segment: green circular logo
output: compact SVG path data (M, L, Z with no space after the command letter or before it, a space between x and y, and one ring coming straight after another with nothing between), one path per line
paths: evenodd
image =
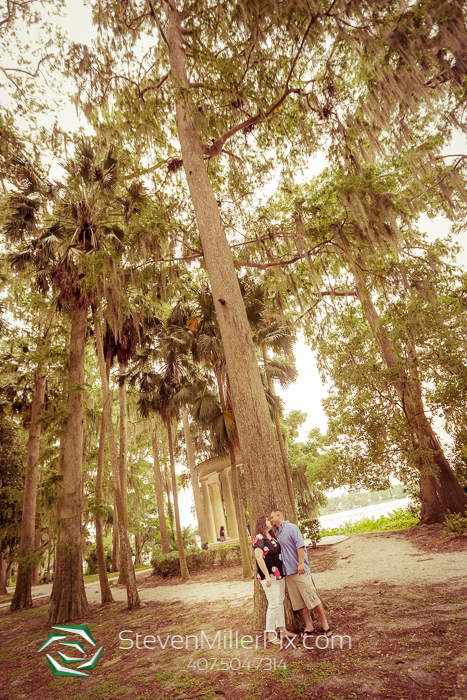
M52 629L57 631L51 632L47 638L38 650L38 653L56 643L63 648L56 651L60 660L55 659L48 652L46 656L48 663L53 674L59 676L86 677L90 674L84 671L91 671L96 665L103 649L101 646L92 656L88 661L86 657L86 650L83 644L83 640L92 647L96 647L96 643L87 625L67 625L63 626L53 626Z

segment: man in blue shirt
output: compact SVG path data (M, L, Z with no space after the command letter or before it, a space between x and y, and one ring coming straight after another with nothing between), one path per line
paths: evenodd
M302 639L314 631L310 610L314 609L321 621L323 628L323 632L328 638L332 637L332 630L326 618L324 607L318 597L311 578L307 554L302 535L298 527L284 518L283 511L275 510L271 513L270 521L277 529L276 537L281 547L283 570L285 575L287 588L294 611L301 610L305 621L305 629L302 635Z

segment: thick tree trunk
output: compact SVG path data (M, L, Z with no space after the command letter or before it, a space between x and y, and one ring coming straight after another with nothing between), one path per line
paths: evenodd
M177 545L180 561L181 576L184 581L191 579L188 569L183 545L183 541L180 520L177 491L174 454L173 445L171 422L169 417L166 424L167 430L169 451L172 482L172 488L174 507L175 521L177 540Z
M0 552L0 596L4 596L8 595L7 586L6 588L7 578L7 569L4 552ZM31 601L31 605L26 605L22 607L29 607L33 606ZM12 611L11 605L9 610ZM29 586L29 592L31 590Z
M195 109L190 95L190 88L186 71L180 15L172 2L167 4L168 20L167 38L172 81L174 82L178 133L186 176L194 208L203 250L204 260L210 282L226 360L231 387L233 408L235 415L243 461L249 513L253 523L259 515L270 513L273 508L281 507L288 515L292 514L292 508L263 388L250 329L229 246L221 221L216 198L206 170L202 144L197 134Z
M41 365L36 371L27 449L26 473L24 489L20 544L19 551L19 566L16 586L10 608L11 612L22 609L32 607L31 587L32 583L32 569L30 561L22 561L23 558L31 557L34 551L35 541L36 506L38 475L38 461L39 457L41 428L40 419L44 407L46 386L46 378L44 369Z
M59 531L54 569L53 586L50 602L49 625L55 625L81 618L88 612L88 606L84 585L82 557L82 512L83 506L82 483L83 437L83 404L84 362L87 326L87 305L76 306L73 310L68 368L68 399L62 474L57 507L57 517L59 524Z
M119 372L120 376L119 383L120 432L119 459L119 471L121 488L123 511L123 518L126 530L129 531L127 489L128 478L127 467L128 443L128 423L127 402L126 379L126 366L119 362ZM122 556L120 565L118 584L126 585L127 580L126 559Z
M426 453L427 457L422 456L419 460L422 512L421 523L442 522L448 510L463 514L467 504L467 496L455 476L446 458L436 435L426 415L422 395L420 379L418 373L416 351L410 338L408 338L408 363L400 358L396 348L385 332L368 290L361 270L353 260L348 242L345 236L341 235L342 245L352 266L358 299L362 305L369 325L387 368L397 368L399 378L393 383L399 396L406 419L412 430L419 450Z
M97 561L101 595L101 604L105 605L114 602L109 583L107 573L103 540L103 531L101 515L101 508L103 503L102 492L102 488L104 465L105 441L105 419L102 412L99 441L96 482L96 511L95 515L96 545ZM110 369L110 359L108 356L106 364L107 377L109 377Z
M234 446L229 446L229 456L231 465L232 487L232 492L238 529L241 557L242 561L243 579L249 579L253 576L252 565L252 551L250 545L245 521L245 517L243 509L243 500L240 483L239 483Z
M112 563L111 572L118 572L120 567L120 558L118 520L117 503L114 496L113 511L113 517L112 540Z
M159 525L161 533L161 545L163 554L167 554L169 551L169 539L165 517L163 491L162 475L160 469L159 454L157 436L157 430L154 421L150 420L150 430L152 437L152 441L154 468L154 481L157 505L158 513Z
M121 487L118 454L112 420L112 411L109 387L107 379L103 347L102 332L100 324L96 318L94 324L95 335L103 395L103 408L113 477L115 497L117 507L121 561L125 560L125 569L128 575L126 582L128 609L141 606L136 584L136 579L131 556L131 550L128 531L125 521L125 513Z
M188 461L193 491L195 507L198 524L200 538L202 544L208 541L208 535L207 526L202 497L201 490L195 470L195 461L187 409L184 405L182 409L183 427Z
M293 484L291 474L284 443L280 422L279 414L275 413L275 425L281 456L283 466L286 480L289 498L292 505L292 513L290 520L296 524L298 524L296 507ZM275 394L272 379L267 375L268 389L273 395ZM263 347L263 359L265 366L267 362L267 350L265 344Z

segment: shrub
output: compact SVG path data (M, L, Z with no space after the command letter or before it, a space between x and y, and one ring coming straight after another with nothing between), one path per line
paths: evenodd
M241 563L240 544L231 544L206 550L204 549L199 549L193 552L186 552L187 567L190 572L202 570L211 569L216 566L223 566L236 565ZM180 566L178 552L171 552L167 554L156 553L151 560L151 564L154 574L163 577L180 575Z
M453 534L456 536L462 536L467 528L467 507L463 516L459 513L451 513L448 509L448 515L445 516L445 526L442 533L443 538Z
M311 540L311 544L312 548L317 548L317 543L321 538L320 530L321 528L319 521L316 517L312 519L306 519L302 520L300 524L300 528L305 538L309 538Z

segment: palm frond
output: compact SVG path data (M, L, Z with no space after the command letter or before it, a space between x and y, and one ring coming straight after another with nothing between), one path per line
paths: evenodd
M266 399L268 406L269 412L272 419L275 420L278 415L282 414L285 405L283 399L275 394L270 390L266 387L265 392Z
M191 414L194 420L199 423L203 427L210 427L211 422L220 414L222 410L219 402L216 396L210 393L204 393L196 399L191 409Z
M265 345L267 347L273 350L274 353L282 353L286 355L292 355L294 339L290 329L285 326L278 321L274 321L265 327L259 329L255 334L257 343L261 346Z
M214 447L218 453L223 453L229 445L234 447L238 439L236 424L234 415L232 411L227 410L222 412L213 419L211 430L211 436Z
M286 388L296 381L298 374L297 370L292 366L282 360L272 359L264 363L263 367L268 377L279 382L282 388Z

